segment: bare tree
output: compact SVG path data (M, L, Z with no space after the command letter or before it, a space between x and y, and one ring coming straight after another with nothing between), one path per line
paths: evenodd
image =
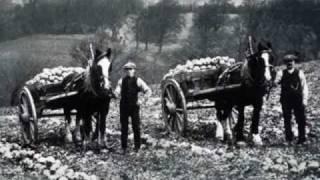
M142 11L139 15L136 20L135 27L136 39L145 43L145 49L147 50L150 42L157 44L159 48L157 51L162 52L163 45L167 42L175 38L181 30L184 25L184 20L180 13L180 7L176 1L168 0L162 0L155 5L149 6Z
M215 33L220 30L223 26L227 18L226 10L225 7L225 3L220 1L211 1L211 3L210 4L206 4L198 9L194 17L193 38L192 42L196 43L197 47L195 48L199 49L201 56L207 55L210 48L213 48L214 44L214 41Z
M84 67L87 65L89 59L92 58L92 53L90 50L90 43L94 49L98 49L104 51L105 51L109 48L113 49L112 50L112 58L115 59L121 54L124 48L124 47L123 43L122 45L120 39L114 38L110 34L103 31L101 31L96 33L93 37L90 37L81 41L79 44L75 44L72 49L71 48L70 54L74 60L76 62L80 64Z

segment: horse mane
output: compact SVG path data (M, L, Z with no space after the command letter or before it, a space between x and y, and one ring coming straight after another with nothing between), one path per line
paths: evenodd
M251 70L249 66L249 60L246 58L241 68L240 74L243 79L244 79L244 83L248 83L245 85L253 85L253 81L254 81L252 76L251 74Z
M256 52L252 54L248 57L246 57L242 66L240 74L243 79L245 84L249 86L251 86L253 85L255 80L253 79L252 74L251 75L252 70L249 64L249 61L253 60L253 58L255 58L261 55L262 52L267 51L272 51L272 45L269 41L263 40L259 42L257 46L257 52ZM270 57L273 58L273 56Z
M83 86L84 92L94 93L92 94L96 95L97 95L97 94L94 88L93 89L92 77L91 79L91 74L90 70L91 70L90 66L87 66L87 67L84 73L84 81Z

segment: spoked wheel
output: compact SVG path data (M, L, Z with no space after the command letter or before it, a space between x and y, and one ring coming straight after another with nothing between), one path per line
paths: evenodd
M31 94L31 93L27 87L25 87L21 90L19 98L19 121L21 128L21 132L23 143L29 145L37 143L38 137L37 114L33 98Z
M166 80L164 86L163 84L162 93L162 104L163 118L166 126L169 131L174 132L180 135L184 136L186 131L187 125L187 111L186 100L182 90L180 86L177 81L173 79L168 79L170 80Z

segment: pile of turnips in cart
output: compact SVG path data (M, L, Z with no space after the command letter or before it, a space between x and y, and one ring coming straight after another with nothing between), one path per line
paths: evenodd
M227 56L218 56L211 58L211 57L196 59L191 60L187 60L185 64L183 65L177 65L174 69L170 69L168 73L165 75L164 75L163 79L168 79L166 78L172 77L178 74L185 73L197 72L201 71L214 70L218 69L221 66L230 66L233 64L235 64L236 60Z
M66 67L60 66L55 68L50 69L48 68L44 68L42 72L38 74L32 79L26 82L27 85L38 84L42 85L57 84L62 82L64 78L73 73L77 73L79 74L85 71L86 70L80 67Z

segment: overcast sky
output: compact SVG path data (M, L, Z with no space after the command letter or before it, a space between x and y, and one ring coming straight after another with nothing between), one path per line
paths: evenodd
M243 0L232 0L236 5L240 5L241 4Z

